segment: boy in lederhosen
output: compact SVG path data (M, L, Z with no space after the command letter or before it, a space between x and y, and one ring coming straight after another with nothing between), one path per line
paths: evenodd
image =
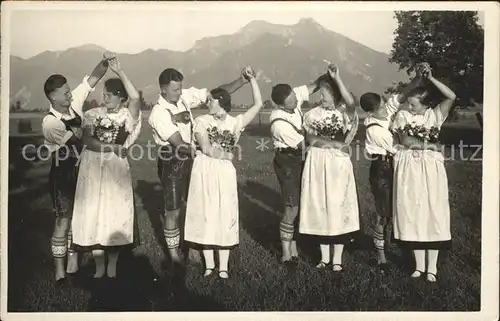
M417 87L421 82L421 76L416 76L406 87L402 93L392 95L386 102L380 95L373 93L365 93L360 98L360 102L361 108L369 114L365 119L364 124L366 128L366 135L365 148L371 162L369 173L369 180L374 198L377 215L373 229L373 240L375 249L377 253L377 262L380 269L383 273L387 268L387 260L385 254L385 243L387 235L387 229L392 218L393 186L393 156L397 151L394 142L393 134L389 129L393 118L400 108L402 103L406 100L406 94L412 89Z
M308 85L299 86L294 88L287 84L278 84L272 88L271 99L278 106L270 113L270 126L275 152L273 166L280 185L284 204L285 212L279 226L280 238L282 245L282 264L297 264L298 254L295 237L296 233L295 225L299 210L301 187L302 171L305 153L304 132L302 128L302 114L301 107L304 101L309 101L309 96L318 90L320 82L328 77L326 73Z
M186 89L182 88L183 75L177 70L170 68L164 70L159 77L159 84L161 92L157 103L153 108L149 119L149 123L153 130L153 137L156 144L160 146L158 154L158 175L162 184L164 193L165 218L164 223L164 236L174 272L177 267L182 267L183 263L179 251L181 230L179 224L180 211L182 204L186 201L193 158L196 152L192 133L193 119L190 109L197 107L208 101L210 93L208 89L198 89L193 87ZM220 86L231 94L248 82L242 73L239 78L230 83Z
M78 271L78 258L76 252L71 250L72 236L70 228L78 173L78 158L83 148L81 126L83 113L82 108L86 98L106 72L108 67L108 60L114 56L110 53L105 53L102 60L95 68L90 76L86 76L81 84L71 91L64 76L58 74L50 75L44 85L44 92L51 104L48 115L42 119L42 129L44 137L44 147L51 153L52 163L49 175L49 185L55 219L55 226L51 241L51 248L55 264L55 281L60 283L66 280L66 274L73 275ZM68 255L67 269L63 266L67 253Z

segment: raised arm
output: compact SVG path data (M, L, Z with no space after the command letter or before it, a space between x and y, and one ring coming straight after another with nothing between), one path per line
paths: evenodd
M246 111L242 116L242 128L244 128L252 121L262 108L263 104L261 92L256 79L255 74L250 71L245 72L245 77L249 77L252 88L253 96L253 106Z
M230 94L234 93L244 85L249 82L248 78L244 76L248 67L245 67L242 71L240 77L229 83L228 83L217 87L225 90Z
M122 82L123 83L128 96L129 102L128 107L129 111L134 119L138 119L141 108L141 102L139 93L133 84L127 76L122 68L120 63L117 58L114 58L109 61L109 66L112 71L115 72Z
M102 59L97 65L92 72L89 78L88 79L88 83L91 88L94 88L96 85L102 78L106 73L109 65L109 60L116 56L114 54L109 52L105 52Z
M328 80L329 76L328 73L324 73L311 83L307 85L307 89L308 89L310 95L311 95L320 89L320 85L323 81Z
M354 113L355 109L355 102L354 98L343 82L340 76L339 68L338 67L334 65L330 65L328 69L328 73L331 78L337 85L339 89L342 98L346 105L348 114L351 115Z
M433 77L432 72L429 68L424 72L423 76L437 88L445 98L441 102L439 105L442 114L446 119L452 106L456 98L455 93L448 87Z

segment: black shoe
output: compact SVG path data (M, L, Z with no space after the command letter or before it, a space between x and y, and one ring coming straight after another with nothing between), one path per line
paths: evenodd
M58 288L65 288L68 284L68 279L65 277L64 277L60 279L55 281L55 286Z
M382 263L379 263L377 266L381 274L385 274L384 275L389 273L390 269L390 265L386 262Z
M298 260L295 258L293 257L288 260L284 261L282 261L282 263L283 265L288 268L295 268L298 264Z

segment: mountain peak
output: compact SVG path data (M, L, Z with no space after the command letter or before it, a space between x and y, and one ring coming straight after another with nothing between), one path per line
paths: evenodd
M305 25L322 26L312 18L310 17L303 17L305 18L301 18L298 22L297 25Z
M265 32L271 28L276 25L263 20L253 20L247 24L239 30L239 33L243 33L245 32L252 31Z
M85 44L80 46L71 48L72 49L74 49L84 51L95 51L104 52L108 50L104 48L94 44Z

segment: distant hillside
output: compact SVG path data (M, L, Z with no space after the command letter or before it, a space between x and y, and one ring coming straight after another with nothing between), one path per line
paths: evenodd
M177 68L185 75L184 87L194 86L211 88L236 78L244 66L250 64L263 75L259 82L265 99L269 99L271 87L277 83L288 83L293 86L305 84L313 80L326 70L327 61L340 64L341 74L348 87L357 95L367 91L382 92L394 82L408 79L407 75L388 61L388 55L371 49L348 38L325 28L310 18L304 18L294 25L289 26L272 24L264 21L253 21L234 34L205 38L196 42L192 49L185 52L179 52L167 50L146 50L137 54L119 54L122 65L138 88L143 91L146 100L152 102L156 100L158 93L158 76L163 69L170 67ZM20 100L24 109L45 108L48 104L43 92L43 83L50 74L59 73L67 76L70 86L76 86L85 74L89 74L101 57L105 48L89 44L59 52L47 51L28 59L11 56L10 95L11 103ZM251 104L251 89L247 87L234 94L233 101L237 104ZM100 100L102 93L102 83L89 98ZM106 77L110 77L113 73L108 73Z

